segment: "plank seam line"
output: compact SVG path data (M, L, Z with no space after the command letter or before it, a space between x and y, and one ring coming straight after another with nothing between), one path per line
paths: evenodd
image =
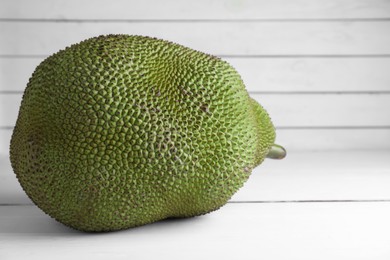
M383 130L390 129L390 125L379 125L375 126L275 126L276 130ZM12 126L0 126L0 130L12 130L15 128Z
M274 95L336 95L356 95L367 94L371 95L384 94L390 94L390 91L248 91L249 94L253 94Z
M311 59L322 58L354 58L390 58L390 53L384 53L382 54L215 54L213 55L222 58L241 59L245 58L252 59L264 58L262 59L277 58L287 58L285 59L294 58L307 58ZM50 56L49 54L0 54L0 58L5 59L42 59L46 58Z
M298 203L373 203L390 202L390 199L370 199L368 200L269 200L247 201L229 201L226 203L231 204L267 204ZM0 206L35 206L35 204L31 203L0 203Z
M216 54L214 55L223 58L233 58L231 59L238 58L284 58L339 58L390 58L390 54L386 53L380 54L355 54L351 53L353 54L218 54L220 55Z
M365 130L369 129L373 130L390 129L390 125L377 125L375 126L276 126L275 128L278 130Z
M358 202L365 203L386 202L390 202L390 199L369 199L367 200L271 200L243 201L230 201L227 203L238 204L249 204L276 203L326 203L360 203Z
M271 18L235 19L208 19L210 18L202 19L108 19L83 19L71 18L67 19L63 18L0 18L0 22L28 22L51 23L257 23L278 22L282 23L289 22L305 23L306 22L390 22L390 17L379 17L377 18Z
M390 91L383 91L379 90L381 91L248 91L249 94L276 95L386 95L390 94ZM24 91L20 90L0 90L0 95L12 95L19 94L17 95L23 94Z

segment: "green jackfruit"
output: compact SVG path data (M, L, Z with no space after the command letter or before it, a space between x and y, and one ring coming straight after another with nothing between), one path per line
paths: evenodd
M25 90L18 117L11 140L10 155L12 166L22 187L34 203L45 212L65 225L84 231L108 231L129 228L172 217L191 217L211 212L223 206L248 178L253 168L260 164L268 153L272 158L285 156L284 150L274 144L275 131L267 112L255 101L250 98L238 73L226 61L167 41L147 37L122 35L108 35L88 39L58 52L47 58L36 68Z

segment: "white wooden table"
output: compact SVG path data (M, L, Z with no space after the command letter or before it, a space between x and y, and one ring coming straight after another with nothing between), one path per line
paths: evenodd
M226 0L222 1L138 0L0 0L0 260L91 259L210 259L323 260L390 260L390 255L390 58L390 0ZM226 206L211 214L191 219L168 220L121 232L94 234L76 232L56 222L33 206L20 187L9 164L8 155L9 142L25 86L34 69L45 57L71 44L90 37L109 33L141 34L166 39L201 51L219 56L233 65L241 75L251 96L260 101L272 117L277 128L277 142L288 149L288 157L282 161L267 161L255 170L247 183Z
M27 201L22 192L15 194L14 189L19 188L16 180L8 177L13 174L9 166L1 171L2 180L6 179L18 204L3 203L0 207L0 260L29 259L213 259L311 259L342 259L389 260L390 254L390 150L378 152L350 152L292 153L283 161L267 161L255 170L247 183L232 199L226 206L213 213L197 218L161 221L153 224L118 232L93 234L74 231L53 220ZM2 190L0 194L0 198L6 198L11 192ZM2 165L7 165L7 158L1 157Z

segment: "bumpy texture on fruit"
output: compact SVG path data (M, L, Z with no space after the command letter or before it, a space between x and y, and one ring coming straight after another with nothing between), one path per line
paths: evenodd
M222 207L248 178L253 168L261 163L275 139L274 129L266 111L256 102L250 98L238 73L227 63L215 57L166 41L140 36L108 35L89 39L60 51L44 60L35 70L25 91L11 142L10 156L13 168L25 192L42 210L59 221L76 229L87 231L102 231L117 230L141 225L170 217L189 217L204 214Z

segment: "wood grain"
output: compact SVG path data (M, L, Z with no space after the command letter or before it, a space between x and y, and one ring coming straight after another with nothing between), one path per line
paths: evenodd
M390 58L225 58L241 75L249 91L272 92L357 92L390 92ZM23 91L36 66L44 59L44 57L30 58L6 58L0 58L0 95L5 92L14 91Z
M326 22L320 21L311 23L303 22L269 22L265 23L247 22L242 23L212 22L190 23L175 22L167 23L150 23L146 22L132 23L113 22L109 23L77 22L66 23L28 22L0 22L0 30L2 34L10 37L0 37L0 55L48 55L64 48L69 45L91 37L103 34L133 34L151 36L172 41L197 50L216 55L302 55L320 54L325 55L353 55L357 54L374 55L390 54L390 34L383 32L390 31L390 21L364 22Z
M240 0L229 0L225 1L211 0L186 1L168 0L163 1L153 0L138 1L134 0L117 0L113 1L101 0L85 0L81 1L73 0L40 0L36 1L24 0L1 0L0 18L15 18L24 19L28 18L41 19L97 19L101 20L110 19L153 19L170 20L181 19L185 20L192 19L263 19L332 19L389 18L390 1L382 0L329 0L325 1L319 0Z

